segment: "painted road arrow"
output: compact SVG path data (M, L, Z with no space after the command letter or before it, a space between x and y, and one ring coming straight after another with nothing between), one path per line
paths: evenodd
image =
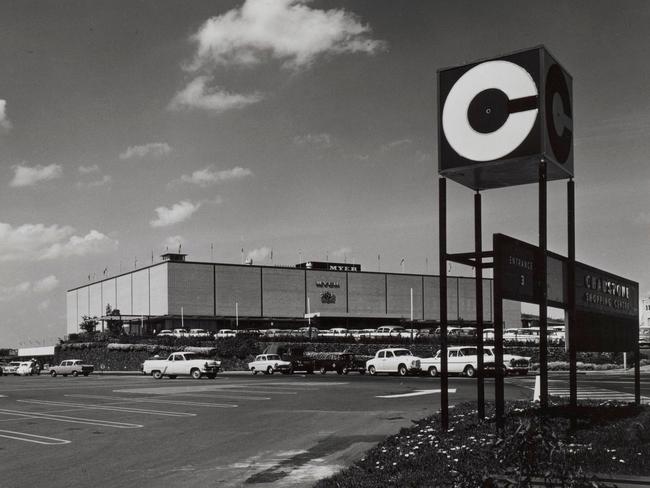
M417 390L413 392L409 393L400 394L388 395L377 396L377 398L398 398L418 396L440 393L442 391L439 389L432 389L430 390ZM448 389L448 393L455 393L457 389Z

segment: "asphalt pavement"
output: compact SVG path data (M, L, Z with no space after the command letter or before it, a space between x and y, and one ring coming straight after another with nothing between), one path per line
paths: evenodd
M214 380L170 379L155 380L150 377L127 375L93 375L86 377L0 377L0 486L97 487L237 487L247 484L259 487L304 487L347 466L380 440L419 419L438 411L440 404L440 379L421 377L335 375L254 376L227 372ZM623 395L630 391L629 376L580 376L579 387L594 386ZM476 381L466 378L450 378L450 404L476 400ZM506 379L506 399L532 399L533 376ZM493 399L494 393L491 380L486 380L486 399ZM567 380L553 374L553 386L559 389Z

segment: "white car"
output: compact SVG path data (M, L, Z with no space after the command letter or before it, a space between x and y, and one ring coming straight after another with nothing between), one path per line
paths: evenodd
M168 329L164 329L157 333L158 338L159 337L174 337L174 333L170 330Z
M21 363L20 361L13 361L3 367L3 373L6 375L13 375L17 374L17 371Z
M20 362L19 366L17 367L16 374L22 376L32 375L34 372L34 364L30 361L26 361L28 362Z
M173 335L178 338L186 337L187 335L187 330L182 328L178 329L174 329L173 331Z
M215 338L217 339L235 337L236 333L236 331L231 329L221 329L215 334Z
M200 379L204 376L214 380L220 368L222 362L202 355L198 353L186 351L188 352L176 352L169 355L167 359L161 359L156 357L144 361L142 365L142 370L143 374L150 375L157 380L167 375L171 380L180 375L189 375L195 379Z
M196 328L198 329L190 329L189 334L187 334L191 337L203 337L208 338L206 337L211 337L210 333L204 329Z
M462 374L468 377L475 377L478 366L477 348L465 346L450 346L447 348L448 360L448 373L453 374ZM427 372L431 376L438 376L441 369L441 350L438 350L434 357L422 359L421 363L423 371Z
M348 329L346 328L333 328L331 329L325 330L321 330L318 335L321 337L346 337L350 335Z
M421 373L421 358L414 356L408 349L398 348L380 349L374 357L366 362L366 368L371 375L379 373L396 373L404 377L410 373L417 374Z
M292 373L292 367L290 362L282 360L278 354L263 354L256 356L254 361L248 363L248 368L254 376L259 372L270 375L277 371L287 374Z
M385 337L407 337L407 335L410 337L410 333L408 335L405 328L400 326L382 326L377 329L372 335L372 337L378 337L376 338Z
M527 375L530 364L530 358L507 353L504 352L503 357L503 361L505 368L507 374ZM494 346L484 346L486 360L494 362Z

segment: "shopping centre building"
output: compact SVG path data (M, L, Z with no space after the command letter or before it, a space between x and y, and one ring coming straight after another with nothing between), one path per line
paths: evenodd
M409 322L412 313L415 328L434 327L439 321L439 276L361 271L360 265L312 261L288 267L186 261L186 254L163 254L161 262L112 277L73 288L67 291L67 333L77 333L84 316L104 318L107 306L119 310L121 320L130 325L130 330L137 333L151 333L166 328L201 328L213 330L224 328L295 328L306 325L309 316L312 325L321 328L341 327L354 328L374 328L382 325ZM473 325L476 318L475 312L476 296L474 278L448 277L448 317L450 325ZM504 302L504 327L521 327L521 308L518 302ZM486 278L483 282L484 319L487 327L492 321L492 280Z

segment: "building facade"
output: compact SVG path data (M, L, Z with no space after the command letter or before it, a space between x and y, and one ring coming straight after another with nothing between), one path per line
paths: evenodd
M242 328L297 327L305 324L308 313L313 326L324 328L336 327L367 328L410 320L412 312L415 326L431 326L439 321L439 276L374 272L364 272L357 266L307 266L303 264L293 267L263 266L184 261L184 255L166 254L162 262L113 277L74 288L67 291L67 333L77 333L84 316L101 318L109 305L132 323L132 327L150 333L166 328ZM448 277L448 319L452 325L472 325L475 321L476 296L474 278ZM505 327L519 327L521 323L520 303L504 302ZM492 280L486 278L483 282L484 322L492 323Z

